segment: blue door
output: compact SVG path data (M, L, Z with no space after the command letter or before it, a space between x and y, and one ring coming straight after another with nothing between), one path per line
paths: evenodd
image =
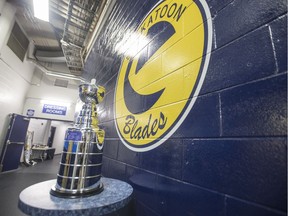
M27 130L29 125L30 119L24 116L13 113L13 114L8 115L10 116L10 121L6 135L4 143L4 147L2 148L2 152L0 158L0 172L2 169L2 172L11 170L16 169L18 168L20 161L22 150L24 146Z

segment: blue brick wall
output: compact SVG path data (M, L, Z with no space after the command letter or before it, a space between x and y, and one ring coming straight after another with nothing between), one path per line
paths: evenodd
M158 147L146 152L133 152L121 142L115 127L115 104L114 97L117 78L121 65L123 54L116 51L116 47L126 33L135 31L143 18L158 1L154 0L145 1L117 0L114 9L87 59L84 75L87 79L96 78L99 84L105 86L107 93L105 99L99 108L101 126L106 132L102 172L104 176L120 179L129 182L133 187L135 215L143 216L178 215L213 216L284 216L287 212L287 45L287 9L285 0L274 1L270 0L227 0L223 1L207 0L211 13L213 28L213 44L210 62L205 80L194 106L184 121L171 137ZM139 109L144 104L138 103Z

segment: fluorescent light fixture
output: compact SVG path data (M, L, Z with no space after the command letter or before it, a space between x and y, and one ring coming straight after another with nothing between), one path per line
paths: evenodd
M34 10L34 17L35 17L39 19L44 21L49 22L49 0L33 0Z
M80 77L68 74L66 74L55 72L56 73L52 72L45 72L46 75L57 77L68 79L82 81L80 82L85 82L85 79L84 79Z

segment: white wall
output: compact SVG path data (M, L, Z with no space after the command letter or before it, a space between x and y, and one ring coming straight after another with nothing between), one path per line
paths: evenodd
M11 4L7 3L7 2L3 5L1 1L2 12L0 18L0 84L0 149L1 151L6 130L7 117L9 113L16 113L21 114L22 112L26 94L30 86L30 82L32 78L34 69L34 64L26 61L22 62L6 45L12 28L15 20L14 16L16 11Z
M75 83L68 86L68 88L57 87L53 85L53 79L47 78L44 73L31 62L25 59L23 62L13 53L7 45L6 45L15 21L15 15L16 9L10 4L2 0L0 0L0 10L1 14L0 19L0 154L3 144L4 138L5 138L8 119L7 117L9 113L27 114L27 109L35 109L35 117L70 121L74 121L74 114L76 103L78 96L78 87ZM43 103L41 105L42 100L51 101L54 103L59 103L70 104L67 108L67 114L63 116L42 113ZM57 142L57 147L55 146L57 152L60 153L62 152L63 141L67 125L65 126L60 126L56 133L59 133L60 138L56 138ZM33 75L35 70L35 75Z
M56 128L52 148L55 148L55 154L61 154L63 149L64 143L64 139L66 130L70 127L73 127L73 123L69 123L60 121L55 121L39 119L31 119L29 125L28 130L34 132L33 141L33 145L37 144L42 145L47 145L50 130L51 126L57 127Z
M64 143L64 141L65 133L68 128L73 126L73 124L69 123L62 122L56 121L52 121L52 122L51 126L55 126L56 128L55 134L52 147L55 148L55 154L61 154L63 149Z
M9 36L9 32L10 32L12 27L15 20L14 16L16 12L16 9L10 4L2 0L0 0L1 1L0 6L0 10L1 14L0 19L0 33L1 31L0 38L0 51L3 46L4 43L7 42Z
M49 126L51 125L46 123L48 122L47 120L37 119L30 119L29 128L28 126L28 131L34 132L33 139L33 140L32 144L35 145L35 144L42 145L47 145L47 140L45 140L45 136L47 128L49 130L51 129L46 127L48 126L46 125L50 125Z
M3 0L0 0L0 13L1 13L5 2L7 1Z
M32 84L27 94L25 103L24 105L23 114L26 115L28 109L32 109L35 110L34 117L53 119L59 120L70 121L74 121L75 108L78 96L78 86L69 86L66 88L54 86L54 82L48 79L40 70L41 69L36 68L34 74L32 81L33 85ZM66 115L57 115L42 113L43 105L46 104L50 104L55 105L66 106L67 108Z

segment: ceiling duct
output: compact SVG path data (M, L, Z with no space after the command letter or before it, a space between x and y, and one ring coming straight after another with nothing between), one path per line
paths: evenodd
M68 82L69 84L68 80L56 79L55 78L54 86L67 88L68 86Z
M25 34L33 47L29 48L29 56L27 58L32 61L47 75L74 80L83 80L82 75L85 60L87 56L92 49L93 45L103 26L108 15L116 1L114 0L49 0L49 16L50 22L44 22L34 17L33 12L33 0L5 0L16 8L16 20L20 27L24 30Z
M35 55L36 59L43 62L52 62L59 63L66 62L66 60L62 51L46 51L36 50Z
M67 16L64 27L63 37L61 41L61 45L66 61L66 62L71 74L81 76L82 74L84 62L83 61L84 57L83 55L83 51L91 39L92 34L96 26L98 20L106 2L106 0L88 0L84 1L76 0L70 0L68 5L68 2L63 1L62 7L68 6L68 11Z

